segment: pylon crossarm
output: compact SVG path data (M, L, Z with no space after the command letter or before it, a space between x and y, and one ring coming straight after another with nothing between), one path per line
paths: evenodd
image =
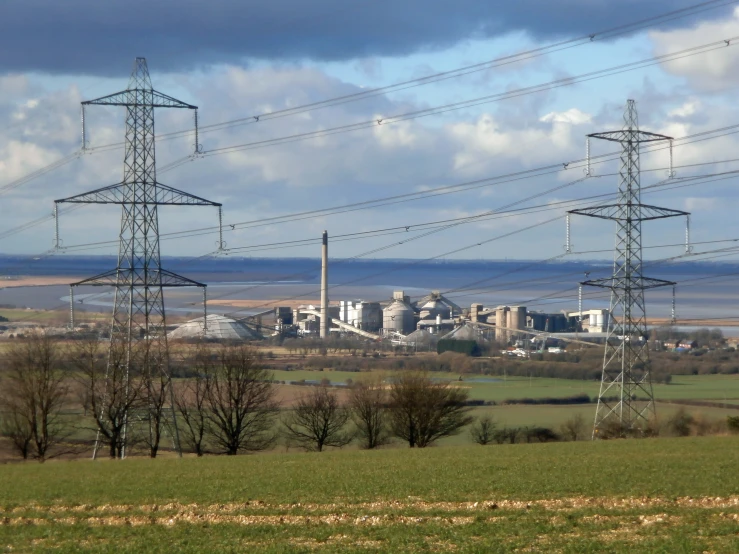
M152 89L129 89L108 95L95 99L82 102L82 105L97 105L116 106L135 107L141 105L139 98L140 94L146 94L148 97L146 103L146 107L159 108L170 108L197 109L197 106L191 105L164 94Z
M616 291L623 291L626 285L625 279L616 277L609 277L581 282L580 284L584 286L590 286L610 289ZM640 277L629 284L631 289L636 290L645 290L669 286L673 286L677 283L660 279L644 277Z
M623 129L621 130L604 132L587 135L587 137L601 139L620 143L627 142L636 143L653 142L665 140L673 140L673 137L665 135L643 131L636 129Z
M180 205L203 206L209 206L222 207L221 203L214 202L157 182L156 185L156 203L159 205Z
M161 279L161 286L166 287L194 287L207 288L206 284L195 281L167 270L160 270Z
M127 288L133 286L139 287L143 286L160 287L199 287L204 288L208 285L187 278L167 270L160 269L156 270L150 270L145 273L143 269L117 268L97 275L81 281L69 284L71 287L84 286L107 286Z
M131 184L126 183L119 183L63 199L55 200L55 204L67 203L90 204L128 204L133 203ZM221 208L222 204L211 201L157 182L153 186L155 190L154 198L146 202L147 204L160 205L216 206Z
M607 205L578 209L569 211L568 214L574 214L603 219L619 221L647 221L689 215L687 212L638 203L633 203L627 206L630 210L626 210L625 204L617 204Z
M113 269L81 281L70 284L70 287L75 287L84 285L93 286L115 286L117 281L118 269Z
M124 183L117 184L108 186L67 198L55 200L55 204L68 203L93 204L121 204L127 202L127 195L130 194L128 185Z

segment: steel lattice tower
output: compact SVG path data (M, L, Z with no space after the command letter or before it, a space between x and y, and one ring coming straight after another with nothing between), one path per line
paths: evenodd
M176 448L180 450L169 371L163 287L201 287L205 290L206 285L161 268L159 236L158 207L162 205L217 206L220 212L221 205L159 183L156 176L154 108L174 108L197 110L196 106L191 105L154 90L152 86L145 58L136 58L127 90L82 103L83 149L85 144L84 108L91 105L120 106L126 109L124 169L122 182L75 196L55 201L55 203L118 204L122 206L118 261L116 268L70 285L74 287L85 285L114 287L115 291L108 361L108 373L112 363L124 366L127 391L131 376L165 375L168 383L171 414ZM195 111L195 152L199 149L197 141L197 111ZM124 431L122 454L125 457L126 439Z
M641 203L640 173L640 144L660 141L672 141L671 137L639 130L637 111L634 100L628 100L624 115L623 130L588 135L588 157L590 137L621 144L618 203L574 210L569 213L616 221L616 235L613 277L583 281L581 285L611 289L611 313L612 325L608 331L605 347L602 378L594 424L593 438L598 438L607 425L616 425L620 434L638 434L655 413L655 406L650 371L644 292L649 289L673 285L676 283L644 276L642 270L642 222L679 216L688 216L687 212L662 208Z

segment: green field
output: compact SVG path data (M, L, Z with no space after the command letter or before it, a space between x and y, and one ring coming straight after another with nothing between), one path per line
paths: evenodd
M309 454L276 453L253 456L90 462L86 461L0 465L0 549L10 552L356 552L732 552L739 551L739 438L733 437L617 441L368 451L339 451Z
M459 386L469 387L470 398L500 402L512 398L565 397L585 393L592 397L598 397L600 382L549 378L502 377L475 375L463 375ZM671 384L654 384L655 398L664 400L695 399L720 401L733 399L739 402L739 375L681 375L673 377ZM320 381L327 378L333 384L347 383L347 378L356 381L369 377L373 372L358 372L305 370L289 371L273 371L274 379L282 381ZM430 374L433 378L458 382L460 375L456 373L440 373Z

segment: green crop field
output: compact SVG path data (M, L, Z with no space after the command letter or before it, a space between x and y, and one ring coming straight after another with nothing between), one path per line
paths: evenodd
M307 454L278 453L232 457L141 459L7 464L0 467L0 549L9 552L579 552L739 552L739 437L696 438L429 448L420 450L339 451Z
M431 373L432 378L443 380L457 381L460 386L469 388L470 398L498 402L513 398L565 397L584 393L597 398L600 382L550 378L500 377L476 375L462 375L462 382L458 373ZM655 397L662 400L697 399L722 401L726 399L739 400L739 375L681 375L673 377L671 384L654 384ZM370 377L374 372L358 372L305 370L289 371L278 370L273 372L274 379L287 382L303 380L317 382L327 378L332 384L344 384L349 379L356 381Z

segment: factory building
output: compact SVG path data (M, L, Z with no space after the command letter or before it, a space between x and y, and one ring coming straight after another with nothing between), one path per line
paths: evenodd
M549 313L531 312L527 315L528 325L532 330L556 333L573 331L577 330L577 322L576 318L572 318L564 313Z
M582 311L582 323L581 327L584 332L599 333L603 333L608 332L611 326L611 322L610 311L606 309L593 309L593 310ZM567 317L574 318L579 318L581 312L569 312Z
M452 301L442 295L440 291L435 290L414 304L415 311L417 312L418 321L416 325L416 329L429 331L431 334L440 335L446 333L454 329L456 323L455 316L462 315L462 309Z
M417 330L424 330L436 335L447 333L455 328L455 320L449 318L443 319L441 314L438 314L435 319L422 319L416 324Z
M452 301L444 296L440 291L434 290L428 295L412 304L415 311L419 313L419 319L435 319L439 314L444 319L450 319L457 315L461 315L462 309Z
M275 307L275 313L274 315L276 324L283 326L288 326L293 324L294 317L292 309L288 306L282 306L280 307Z
M415 312L410 303L410 298L404 294L404 291L394 291L392 300L390 304L382 310L383 320L383 330L384 334L389 335L396 334L407 335L411 333L416 329Z
M493 323L489 319L492 315L493 321L495 317L496 310L491 308L485 309L483 304L477 303L472 303L469 314L470 321L476 323Z
M582 326L579 325L579 313L551 313L529 312L525 306L498 306L493 309L486 309L482 304L474 303L470 307L469 318L470 323L484 323L495 326L495 340L499 342L507 342L521 338L522 333L517 333L516 330L558 333L576 332L580 330L588 332L606 332L609 326L610 316L609 311L604 309L584 311L583 315Z
M342 300L339 304L339 320L360 329L365 330L373 333L377 333L383 325L383 316L381 307L379 302L368 302L360 300L352 301L346 301Z
M293 312L293 324L298 326L298 335L315 336L319 336L320 332L320 308L313 305L299 305ZM339 318L339 306L328 306L328 317L332 319Z

